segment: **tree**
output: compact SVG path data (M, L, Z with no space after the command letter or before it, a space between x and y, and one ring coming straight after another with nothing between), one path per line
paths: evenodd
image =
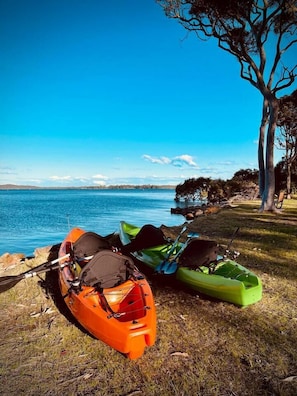
M231 179L226 181L221 179L212 180L211 178L205 178L203 177L186 179L184 182L176 186L175 200L178 202L181 200L190 201L199 201L201 202L206 200L211 204L217 204L223 201L228 200L233 197L238 196L244 197L246 199L255 199L259 194L259 190L257 185L258 175L259 172L255 169L254 170L248 169L241 169L235 173Z
M280 99L280 105L278 121L278 125L280 133L277 137L278 142L280 148L285 150L284 161L284 167L286 170L286 182L287 198L291 198L290 197L292 186L292 165L296 162L297 158L297 115L296 111L297 105L297 89L290 95L284 97Z
M240 76L254 86L261 94L263 99L261 124L259 130L258 154L259 172L259 187L262 200L261 210L275 210L274 200L275 186L274 163L274 151L275 133L278 120L279 106L279 101L277 97L280 91L292 86L296 78L296 65L284 65L284 54L293 48L297 41L297 11L296 0L245 0L156 0L163 8L168 17L176 19L189 31L194 31L199 39L214 38L218 41L218 47L236 57L240 65ZM272 59L267 58L267 48Z
M197 200L202 201L207 195L207 191L208 191L211 179L209 178L199 177L201 178L191 178L184 181L185 182L176 186L176 191L175 200L179 202L181 198L187 201L195 201Z
M234 180L257 183L257 181L259 177L259 171L255 169L240 169L239 171L235 172L232 179Z

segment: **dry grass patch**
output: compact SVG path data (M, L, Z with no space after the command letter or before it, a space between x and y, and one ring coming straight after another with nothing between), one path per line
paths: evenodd
M70 316L63 306L54 274L22 281L12 289L0 295L1 320L0 391L2 395L123 395L190 395L216 396L269 395L292 396L297 394L297 313L296 262L297 240L296 236L297 214L297 200L284 202L284 208L280 214L258 213L259 202L244 203L235 208L223 210L216 214L199 218L189 224L189 229L209 238L213 238L222 244L227 245L234 230L240 225L240 230L233 244L234 249L240 251L239 262L256 272L263 281L263 299L254 305L241 309L230 304L213 300L184 289L168 278L154 276L143 268L151 282L157 307L158 323L158 337L155 345L147 349L143 357L135 361L130 361L109 347L85 333ZM42 262L35 260L13 269L9 273L18 273L26 270L29 264L34 266ZM176 232L180 227L174 227L171 231Z

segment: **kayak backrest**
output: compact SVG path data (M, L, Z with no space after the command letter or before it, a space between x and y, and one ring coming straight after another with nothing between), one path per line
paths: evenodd
M218 252L219 248L216 242L209 240L195 239L189 243L189 245L185 249L181 255L179 259L179 265L184 267L197 268L201 266L208 266L213 262L217 260Z
M125 245L123 250L127 252L133 252L141 250L160 245L167 243L164 235L161 229L149 224L143 226L133 240L129 244Z
M132 269L134 266L132 259L126 256L113 252L109 250L102 250L94 255L94 256L83 268L79 275L79 279L83 285L90 286L97 286L100 288L111 288L116 286L126 281L130 273L128 269Z
M103 237L93 232L86 232L80 236L73 245L73 253L76 260L81 261L83 258L91 256L100 251L106 249L110 249L110 245L108 241Z

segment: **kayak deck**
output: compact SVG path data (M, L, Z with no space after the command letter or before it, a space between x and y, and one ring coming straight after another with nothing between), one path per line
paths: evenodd
M130 277L123 281L118 285L112 287L100 288L94 285L90 286L81 283L77 289L73 287L77 276L70 261L68 265L64 266L59 272L59 281L61 293L64 297L65 302L73 315L84 328L97 339L99 339L118 351L124 354L131 359L139 358L143 354L146 347L154 345L156 337L156 312L152 292L148 283L144 276L136 270L136 277ZM67 236L61 246L59 253L61 257L69 247L69 243L73 243L85 232L75 227ZM105 253L115 255L114 258L125 261L125 256L110 252ZM87 271L83 268L82 273Z
M251 271L234 261L227 259L219 262L213 271L206 267L201 267L194 269L178 266L175 276L176 279L190 288L196 291L215 298L232 303L239 306L247 306L261 300L262 296L262 284L260 279ZM130 252L133 256L151 268L154 269L165 260L172 244L166 244L135 252ZM122 221L120 224L120 239L124 246L133 240L141 228ZM181 249L183 243L179 243L176 249Z

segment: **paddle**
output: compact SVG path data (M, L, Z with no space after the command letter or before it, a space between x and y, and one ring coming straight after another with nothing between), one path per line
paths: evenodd
M235 260L240 254L239 252L235 251L231 254L230 249L231 246L240 228L241 227L237 227L233 233L231 238L226 248L224 249L220 244L219 246L222 252L223 249L224 251L225 252L217 256L216 264L218 264L220 262L226 260L229 256L230 258Z
M171 274L176 271L171 272L171 270L169 270L169 264L171 263L169 260L170 257L174 251L178 243L180 238L187 228L187 226L184 226L171 247L171 248L167 254L166 258L156 267L155 272L156 273L161 274L159 273L166 274ZM177 254L174 258L175 258L179 255Z
M4 292L15 286L17 283L24 279L29 278L35 276L40 273L45 272L47 272L58 268L62 268L61 264L55 265L55 264L64 259L69 257L70 255L71 254L66 254L66 255L58 258L52 261L49 261L44 263L25 272L18 275L12 276L8 276L0 277L0 293Z
M228 257L226 256L230 255L230 248L240 228L241 227L237 227L234 232L232 236L230 241L229 241L228 245L225 250L225 256ZM238 252L234 252L235 258L240 254Z
M188 234L187 239L183 246L182 247L177 253L171 261L167 260L168 261L164 262L163 263L162 273L167 274L172 274L176 272L178 268L178 264L177 259L183 252L185 250L189 243L193 238L197 238L199 235L198 233L194 233L192 232Z
M164 273L164 268L166 268L168 264L167 264L170 257L174 251L177 245L182 234L186 231L187 227L185 226L184 226L181 231L178 235L176 239L172 245L171 248L168 253L166 258L156 267L155 272L156 273Z

